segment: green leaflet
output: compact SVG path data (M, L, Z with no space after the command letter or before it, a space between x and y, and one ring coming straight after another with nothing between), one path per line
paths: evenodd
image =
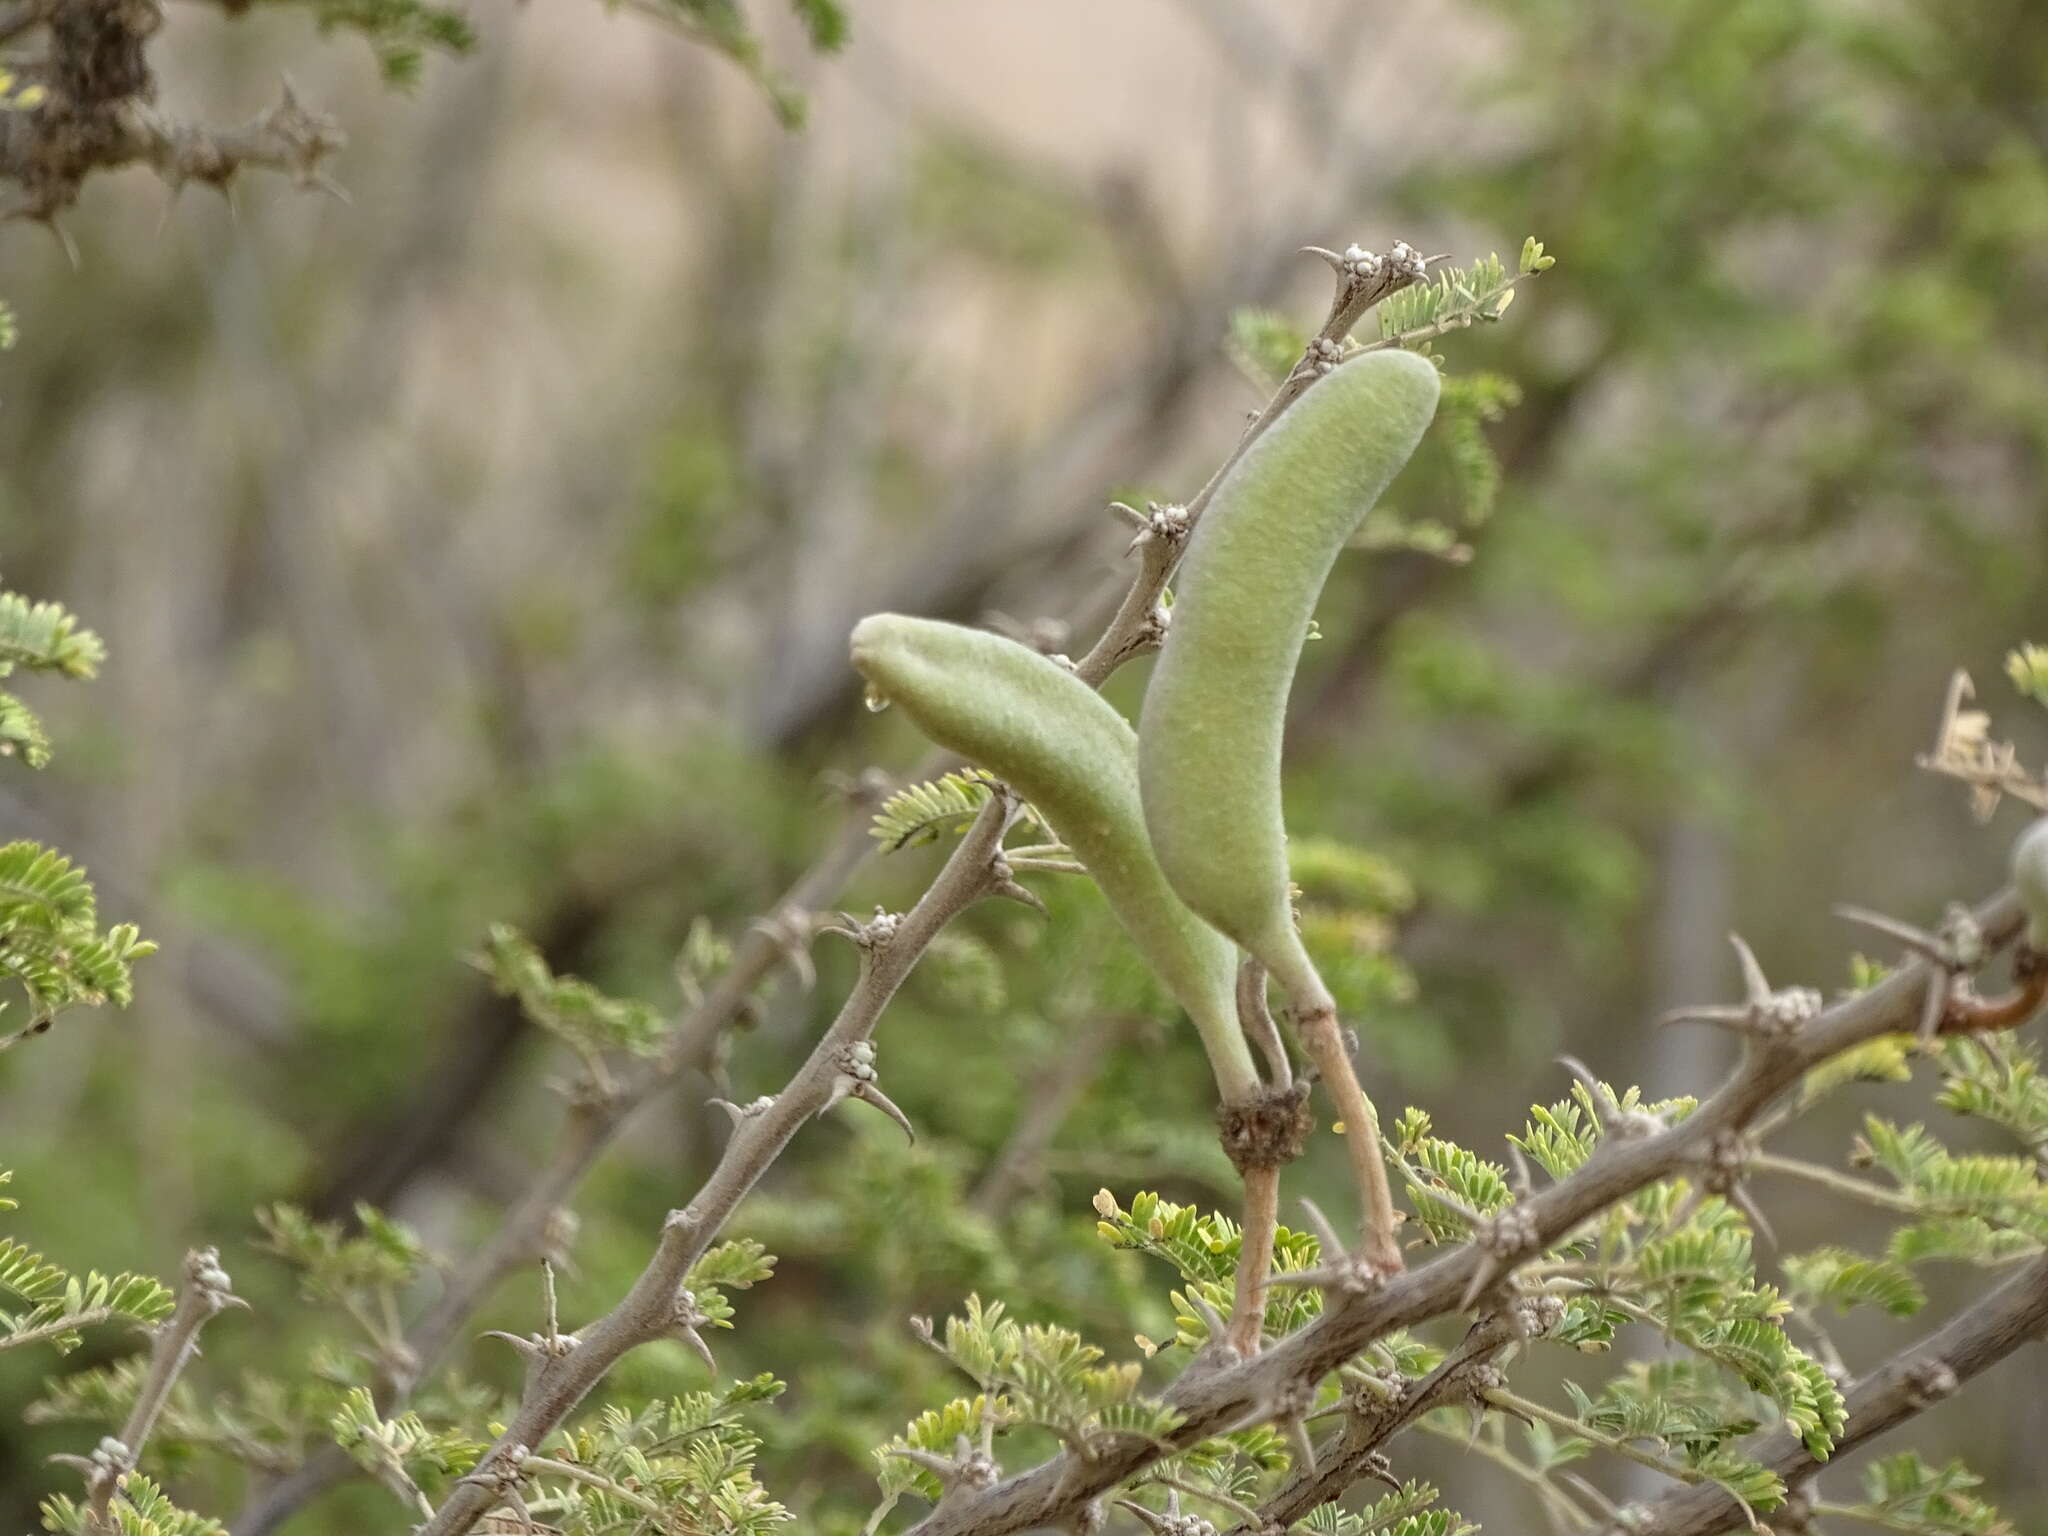
M1111 704L1062 666L1005 637L937 621L883 613L862 620L851 636L853 663L879 694L900 707L931 739L1002 778L1035 808L1090 872L1147 962L1196 1022L1225 1101L1239 1104L1257 1096L1260 1082L1235 1015L1235 953L1228 942L1188 910L1172 892L1152 851L1139 798L1136 736Z
M1160 864L1183 901L1261 960L1297 1004L1322 998L1323 991L1292 922L1280 769L1286 702L1317 599L1339 552L1414 449L1435 411L1440 381L1429 361L1403 351L1380 351L1354 359L1315 384L1250 447L1223 480L1194 534L1178 580L1171 625L1146 695L1140 724L1140 773L1146 821Z
M2013 874L2022 907L2029 921L2027 941L2035 949L2048 950L2048 816L2035 822L2015 845L2012 861Z

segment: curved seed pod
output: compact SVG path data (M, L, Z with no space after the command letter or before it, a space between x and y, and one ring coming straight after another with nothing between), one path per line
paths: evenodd
M2013 875L2021 904L2029 923L2027 943L2036 950L2048 951L2048 816L2037 820L2015 845L2012 858Z
M1184 902L1262 961L1298 1007L1328 1000L1291 921L1280 772L1282 737L1288 695L1318 597L1339 552L1415 447L1436 409L1440 385L1435 367L1417 355L1389 349L1348 362L1314 385L1248 448L1221 483L1195 531L1178 579L1169 630L1145 697L1140 726L1140 772L1146 821L1162 868Z
M1061 665L1003 636L931 620L884 613L863 619L852 633L853 663L877 693L902 708L927 736L1002 778L1035 807L1093 876L1141 954L1197 1025L1225 1102L1239 1105L1257 1098L1262 1087L1235 1012L1236 952L1226 939L1190 912L1169 887L1151 850L1139 801L1136 735L1112 705Z

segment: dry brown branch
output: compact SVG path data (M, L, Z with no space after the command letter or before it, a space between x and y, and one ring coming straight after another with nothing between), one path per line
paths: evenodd
M153 106L156 86L146 49L163 22L157 0L25 0L0 18L0 42L39 27L46 33L42 50L16 72L35 104L0 113L0 178L16 183L20 190L0 205L0 217L51 220L76 201L85 180L99 171L146 164L175 190L192 181L224 188L243 168L285 171L303 185L329 187L322 164L346 142L336 121L302 106L287 82L277 103L239 128L211 129L164 115Z

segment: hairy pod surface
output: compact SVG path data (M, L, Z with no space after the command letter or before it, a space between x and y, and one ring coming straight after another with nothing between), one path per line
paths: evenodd
M1144 700L1140 730L1140 771L1145 818L1160 864L1184 902L1263 962L1297 1005L1326 998L1291 917L1281 781L1281 748L1287 700L1315 604L1338 554L1415 447L1435 412L1440 386L1434 365L1413 354L1391 349L1358 357L1316 383L1251 445L1222 481L1198 524L1176 583L1170 627Z
M1151 849L1139 796L1136 736L1109 701L1056 662L1003 636L933 620L884 613L862 620L852 633L853 664L879 694L902 709L930 739L997 775L1034 806L1092 875L1138 950L1197 1026L1226 1104L1255 1100L1263 1089L1235 1013L1236 949L1175 897Z
M2035 950L2048 951L2048 815L2036 821L2015 845L2012 858L2013 876L2021 904L2029 923L2027 941Z

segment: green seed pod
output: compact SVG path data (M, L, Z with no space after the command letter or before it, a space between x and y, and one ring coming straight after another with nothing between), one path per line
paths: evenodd
M1222 480L1197 527L1177 580L1169 631L1145 697L1140 726L1140 768L1144 811L1160 864L1184 902L1262 961L1298 1007L1328 1000L1291 921L1280 769L1285 707L1316 602L1337 555L1414 449L1433 415L1439 394L1438 372L1425 358L1388 349L1345 363L1314 385L1250 446Z
M900 707L933 740L1002 778L1035 807L1091 874L1146 961L1197 1025L1225 1103L1239 1104L1255 1099L1262 1089L1235 1011L1236 952L1223 936L1202 922L1173 894L1152 852L1139 799L1136 734L1112 705L1061 665L1005 637L937 621L884 613L863 619L852 632L852 661L878 695Z
M2012 870L2022 908L2028 919L2027 943L2036 950L2048 952L2048 816L2035 821L2016 843L2012 858Z

